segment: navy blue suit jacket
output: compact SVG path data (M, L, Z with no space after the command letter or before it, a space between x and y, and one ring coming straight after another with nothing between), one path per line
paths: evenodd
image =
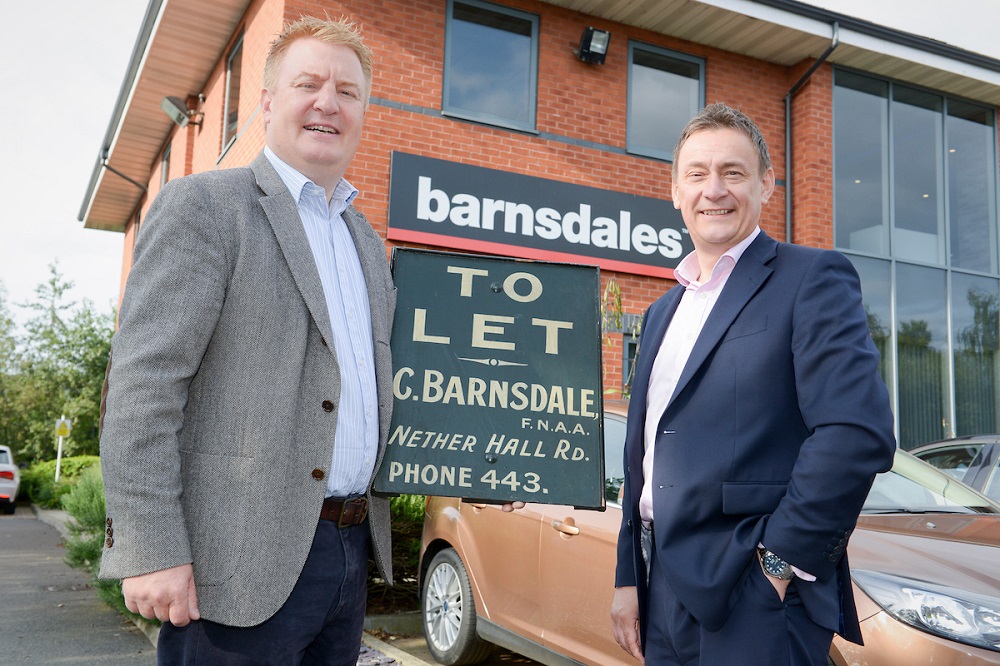
M721 629L738 599L739 584L757 563L755 548L759 542L795 566L818 577L816 582L794 581L807 613L815 622L859 643L861 638L844 550L875 474L891 467L895 446L888 393L877 371L879 356L870 337L856 270L841 253L779 243L761 232L742 255L705 324L679 380L674 397L658 423L652 483L657 557L678 599L706 630ZM648 617L645 572L639 547L639 498L644 483L642 463L647 391L652 364L684 290L679 285L654 302L644 317L628 421L622 527L619 538L616 585L638 587L641 630L659 618Z

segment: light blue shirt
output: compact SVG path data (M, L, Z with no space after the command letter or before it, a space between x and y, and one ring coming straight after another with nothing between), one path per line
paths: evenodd
M333 332L333 343L340 372L341 390L329 478L326 496L343 497L365 494L374 469L378 443L378 408L370 309L365 279L356 247L342 214L359 192L342 178L328 203L323 189L281 160L267 147L264 153L294 198L316 265L324 292Z

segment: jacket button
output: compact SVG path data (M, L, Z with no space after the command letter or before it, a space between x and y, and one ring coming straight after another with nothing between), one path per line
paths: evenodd
M329 400L324 400L322 403L322 408L327 412L332 412L334 408L334 403Z
M111 548L113 545L113 538L109 537L105 540L105 544L107 548Z
M109 527L106 530L106 534L108 537L112 537L113 535L113 528Z
M112 518L108 517L106 520L106 523L107 527L111 527L113 523Z
M323 470L319 468L315 468L311 474L313 478L317 480L321 480L324 478L325 474Z

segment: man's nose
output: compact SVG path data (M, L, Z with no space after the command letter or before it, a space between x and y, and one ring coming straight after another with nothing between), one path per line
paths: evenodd
M339 101L336 90L325 87L318 91L314 104L315 108L325 114L333 114L339 112Z
M710 199L717 199L725 196L728 192L728 188L722 175L713 173L708 175L704 190L704 196Z

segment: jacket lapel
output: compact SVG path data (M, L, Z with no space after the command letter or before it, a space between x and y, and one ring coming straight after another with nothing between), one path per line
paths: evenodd
M679 395L722 339L738 315L771 275L773 271L767 264L776 256L777 242L761 232L747 249L735 267L708 318L696 342L680 376L674 395Z
M264 195L260 201L297 286L306 305L324 338L332 343L332 329L323 289L310 246L301 222L295 202L284 183L262 152L250 166Z

